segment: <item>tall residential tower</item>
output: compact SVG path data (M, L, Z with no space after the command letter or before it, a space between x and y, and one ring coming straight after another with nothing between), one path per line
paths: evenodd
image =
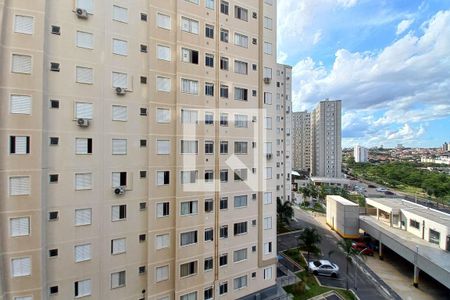
M294 112L292 117L293 121L292 122L294 130L293 131L293 169L297 170L301 170L309 172L311 169L311 113L304 111L302 112Z

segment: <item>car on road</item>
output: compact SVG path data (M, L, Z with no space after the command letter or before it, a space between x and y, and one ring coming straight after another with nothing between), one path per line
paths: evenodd
M393 195L395 194L391 191L388 190L384 192L386 196L387 195Z
M352 248L357 251L360 252L365 255L372 256L374 255L374 251L370 248L364 243L360 242L357 242L352 244Z
M371 188L376 188L376 186L372 184L369 184L368 187Z
M387 189L380 187L375 190L378 192L386 192L387 190Z
M330 276L335 278L338 276L339 272L339 267L335 264L327 260L317 260L315 261L310 261L308 265L311 272L315 275L325 275Z

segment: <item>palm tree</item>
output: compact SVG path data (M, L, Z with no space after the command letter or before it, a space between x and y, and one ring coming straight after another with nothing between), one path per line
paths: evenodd
M349 273L348 275L349 269L349 263L352 263L354 258L362 254L353 248L352 247L352 241L348 239L343 239L339 241L338 240L337 246L343 251L345 256L346 256L346 288L348 291L349 287Z
M277 198L277 218L280 223L288 225L293 217L294 213L291 202L287 201L283 203L282 202L280 198Z
M309 267L308 265L310 260L310 255L311 253L315 254L319 254L320 253L320 249L318 245L321 241L321 236L317 230L316 228L310 228L308 227L303 230L298 239L299 241L299 249L301 248L307 251L307 265L309 270Z

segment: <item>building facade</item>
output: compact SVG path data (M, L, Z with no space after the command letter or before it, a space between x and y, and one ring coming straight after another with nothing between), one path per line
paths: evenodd
M341 100L326 100L320 102L314 110L311 115L311 175L319 177L335 177L339 178L342 174L341 169L342 159L341 136Z
M293 169L298 170L311 171L311 113L305 111L301 112L294 112L292 117L293 131Z
M354 158L355 162L359 163L363 163L368 161L368 157L369 149L361 146L360 145L356 145L354 148Z
M276 65L276 0L226 1L213 0L143 1L111 1L89 0L59 1L0 1L1 38L0 113L0 261L0 298L19 300L88 298L97 299L153 299L157 300L238 299L275 285L276 272L276 196L289 200L290 182L290 68Z

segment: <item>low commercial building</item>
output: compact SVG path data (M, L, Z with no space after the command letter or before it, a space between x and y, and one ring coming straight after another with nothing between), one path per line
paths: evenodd
M310 180L313 184L318 186L323 185L334 186L343 188L347 188L351 186L352 185L352 181L348 179L344 178L339 178L321 177L311 177Z
M327 195L326 198L326 223L335 231L344 238L359 238L359 206L355 203L348 200L340 196L334 195Z

